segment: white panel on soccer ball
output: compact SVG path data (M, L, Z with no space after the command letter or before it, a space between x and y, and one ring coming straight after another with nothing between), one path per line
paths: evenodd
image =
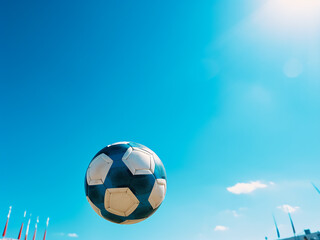
M129 188L110 188L112 189L107 189L105 193L105 209L111 213L121 216L128 216L138 207L139 203L139 201L132 192Z
M100 209L95 206L87 196L87 199L89 203L93 209L99 216L103 217L101 214L101 213Z
M153 152L153 156L155 163L156 164L161 165L162 163L159 157Z
M155 209L160 206L165 197L166 191L166 180L162 179L156 179L156 180L151 193L148 200L153 208Z
M160 159L155 152L150 149L146 147L142 148L143 150L149 152L153 157L155 164L162 164L162 163Z
M129 220L127 220L119 224L131 224L138 223L146 219L147 218L142 218L144 219Z
M110 157L103 153L93 159L87 171L87 181L88 185L96 185L103 184L108 173L110 169L113 162L113 161Z
M120 144L127 144L130 142L124 142L126 141L122 142L118 142L111 144L106 147L108 147Z
M122 158L123 161L126 165L133 175L152 174L154 173L155 164L154 161L152 154L148 152L138 148L129 148Z
M128 148L126 152L124 154L122 158L123 161L127 159L132 152L133 148L131 147L129 148Z

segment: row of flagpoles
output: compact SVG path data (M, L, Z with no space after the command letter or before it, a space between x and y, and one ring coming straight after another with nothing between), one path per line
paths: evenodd
M290 221L294 236L296 236L296 232L295 228L290 212L288 212L289 217ZM273 215L273 218L276 229L278 239L280 239L280 232L275 218Z
M291 225L294 236L296 236L296 231L291 215L289 211L288 210L288 214L290 221ZM280 239L280 232L275 218L273 215L273 218L276 229L278 239ZM320 189L318 188L317 187L315 184L311 183L317 192L320 194Z
M9 210L9 212L7 218L7 219L4 230L2 236L4 238L5 238L7 231L9 221L11 213L12 208L10 205ZM25 239L23 240L27 240L28 236L31 219L31 218L29 218L28 223L26 228ZM38 216L36 221L35 228L35 232L34 230L33 240L37 239L36 238L37 230L37 226L39 222L39 220ZM20 228L19 234L17 239L20 240L21 238L24 225L24 221L23 221ZM49 223L49 218L47 218L45 231L44 233L43 240L47 239L46 238L47 230ZM24 213L24 220L26 216L26 210ZM29 216L31 217L31 215Z

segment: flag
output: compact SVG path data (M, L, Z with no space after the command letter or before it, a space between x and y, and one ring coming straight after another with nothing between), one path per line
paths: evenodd
M280 238L280 234L277 224L275 217L273 216L275 227L276 227L277 237Z
M30 224L30 220L32 219L29 218L26 230L25 240L27 240L28 236L29 228ZM30 216L31 218L31 215Z
M317 192L320 194L320 190L317 188L315 184L311 183Z
M3 239L5 237L8 225L8 224L10 217L12 207L10 205L9 210L9 212L7 218L6 224L2 235Z
M21 239L22 230L23 230L24 223L23 221L19 232L18 239L19 240ZM26 215L26 210L24 213L24 219Z
M296 231L292 220L290 212L288 212L288 213L290 220L292 228L294 235L296 234Z
M37 229L37 225L39 222L39 217L37 217L37 220L35 225L35 229L33 237L33 240L37 239L36 238Z
M47 239L46 238L47 230L49 222L49 218L47 218L46 227L44 234L43 240Z

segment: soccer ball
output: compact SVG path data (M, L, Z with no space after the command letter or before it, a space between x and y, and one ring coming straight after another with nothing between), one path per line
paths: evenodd
M103 218L112 222L120 224L131 224L141 222L153 214L159 207L164 199L166 192L166 174L164 166L158 156L151 150L143 145L131 142L120 142L108 146L104 148L95 155L86 172L85 183L85 190L87 199L94 211Z

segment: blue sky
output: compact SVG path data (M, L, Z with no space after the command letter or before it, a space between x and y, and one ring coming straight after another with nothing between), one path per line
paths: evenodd
M48 240L70 239L69 233L77 234L78 239L150 239L221 240L277 238L271 214L276 216L282 236L291 236L290 222L284 210L290 210L298 232L306 228L320 231L320 197L314 190L310 182L320 185L319 173L320 157L320 45L320 0L256 0L150 1L34 1L30 2L5 0L0 2L0 157L1 161L0 188L0 226L4 225L9 205L14 206L7 236L16 237L25 210L32 214L31 232L37 215L40 219L39 230L43 232L46 218L50 217ZM134 141L146 145L157 153L166 167L168 178L168 190L166 198L158 212L144 222L129 226L116 225L99 218L86 201L83 182L86 169L92 157L103 147L116 141Z

